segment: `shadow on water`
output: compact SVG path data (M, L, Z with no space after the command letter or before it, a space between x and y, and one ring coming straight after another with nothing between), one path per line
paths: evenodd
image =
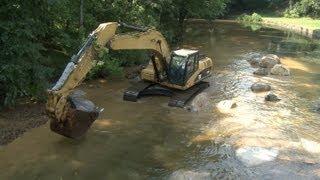
M163 179L189 176L192 180L201 177L256 179L320 178L320 160L318 156L320 152L319 115L310 110L313 101L320 97L320 66L316 57L320 50L317 43L280 31L262 27L253 31L248 27L243 27L237 24L228 22L204 23L194 22L187 26L181 47L198 48L214 60L214 74L209 80L211 87L206 90L210 97L208 101L213 105L222 100L235 98L238 106L227 114L221 113L215 108L203 112L193 113L180 109L167 107L168 97L150 97L141 99L138 103L122 102L122 92L129 84L128 80L109 79L102 83L98 81L89 82L81 87L92 101L105 110L84 138L77 141L64 138L49 131L48 125L32 130L6 147L0 147L0 179ZM292 77L280 77L272 76L262 77L252 76L254 69L246 61L243 55L252 51L264 53L275 53L281 56L283 63L291 69ZM255 165L248 165L239 158L239 152L254 147L268 149L274 159ZM250 86L255 82L271 83L273 92L279 95L282 100L277 103L266 103L264 99L265 93L251 93ZM268 159L265 154L255 154ZM252 156L250 160L257 158Z

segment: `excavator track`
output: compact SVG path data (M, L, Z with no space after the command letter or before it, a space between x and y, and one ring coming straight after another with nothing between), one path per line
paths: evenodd
M145 82L141 81L143 82L134 83L132 86L125 90L123 98L126 101L137 102L139 98L146 96L150 96L159 95L171 97L169 101L168 106L174 107L178 107L182 108L196 95L200 92L209 87L209 83L203 81L186 90L177 90L164 87L158 84Z
M134 83L133 85L125 90L123 98L126 101L130 101L135 102L140 98L144 96L160 95L167 96L172 96L173 92L173 90L166 88L155 83L151 83L142 81L140 82Z
M171 97L169 101L168 105L172 107L179 107L183 108L191 99L199 93L201 92L210 86L208 82L200 81L202 82L200 82L192 87L188 89L183 91L184 90L174 90L174 94Z

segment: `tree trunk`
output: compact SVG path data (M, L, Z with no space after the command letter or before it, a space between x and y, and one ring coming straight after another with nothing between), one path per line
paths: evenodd
M187 16L188 13L185 7L184 1L182 1L182 3L180 5L179 10L178 25L177 37L178 41L182 41L183 34L184 30L184 21Z
M80 14L79 27L82 28L83 27L84 19L83 14L83 10L84 0L80 0Z

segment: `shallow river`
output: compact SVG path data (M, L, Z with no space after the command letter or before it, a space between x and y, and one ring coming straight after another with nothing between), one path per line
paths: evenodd
M88 97L105 110L84 138L77 142L52 133L47 125L32 130L5 147L0 147L0 179L182 179L256 179L320 179L320 115L313 110L313 102L320 98L320 45L295 35L267 28L245 27L229 22L217 22L212 24L191 22L185 33L184 43L180 45L187 48L194 47L198 48L214 60L214 75L209 79L211 86L206 92L213 107L197 113L188 112L183 109L167 107L168 97L150 97L141 99L138 103L124 102L121 97L124 89L129 86L129 81L112 79L87 83L81 88L87 92ZM252 74L254 70L244 58L244 54L250 52L274 53L280 56L283 64L289 67L292 75L288 77L279 77L275 76L259 77ZM266 93L254 94L249 87L257 81L270 83L273 91L283 100L277 103L268 103L263 100ZM235 98L238 106L226 114L220 113L214 106L218 101Z

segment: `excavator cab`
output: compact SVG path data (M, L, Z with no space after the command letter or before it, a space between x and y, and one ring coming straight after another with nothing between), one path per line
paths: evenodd
M180 86L184 86L186 82L189 78L194 72L197 68L198 64L198 61L199 51L195 50L182 49L178 50L177 50L172 53L169 65L168 72L168 78L170 83L175 84Z

